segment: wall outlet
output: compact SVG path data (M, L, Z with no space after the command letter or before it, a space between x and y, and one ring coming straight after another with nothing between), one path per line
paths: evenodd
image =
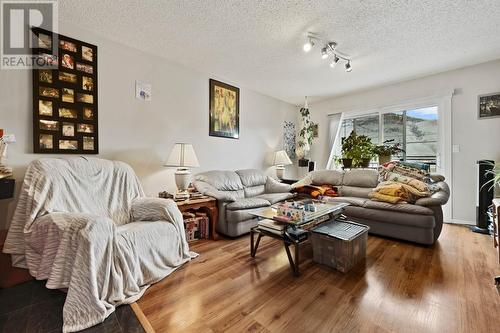
M460 151L460 145L454 144L456 145L452 145L452 152L455 153L459 153Z

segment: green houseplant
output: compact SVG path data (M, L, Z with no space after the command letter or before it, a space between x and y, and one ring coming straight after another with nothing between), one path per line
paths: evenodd
M364 135L357 135L355 131L352 131L350 135L346 138L342 138L342 163L345 168L349 168L353 166L358 167L367 167L370 161L375 155L374 150L374 146L370 138Z
M496 195L500 194L500 163L488 163L486 164L492 166L491 170L487 171L487 173L493 177L492 179L483 185L484 186L488 186L489 190L493 188L494 192Z
M393 143L395 142L394 138L389 140L385 140L382 144L383 145L378 145L374 147L374 153L378 156L380 165L384 164L390 161L392 156L400 153L405 152L402 148L400 143Z
M299 166L307 166L308 161L307 157L314 139L318 136L318 125L310 120L310 112L306 103L305 107L300 109L301 119L302 126L301 127L298 134L297 149L297 155L299 158Z

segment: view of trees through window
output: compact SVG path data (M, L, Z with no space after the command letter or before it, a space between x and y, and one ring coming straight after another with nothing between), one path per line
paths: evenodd
M426 162L431 164L435 164L437 151L438 131L438 108L435 106L430 107L380 114L372 114L343 120L340 133L341 137L347 137L354 129L358 135L365 135L369 137L374 144L379 144L384 141L393 139L401 144L406 153L392 157L410 161Z

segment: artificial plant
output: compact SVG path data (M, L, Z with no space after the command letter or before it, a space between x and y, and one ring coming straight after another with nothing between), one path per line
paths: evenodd
M318 129L318 124L311 121L310 116L310 112L307 105L307 98L306 102L303 108L300 109L301 120L301 127L299 131L299 138L297 144L297 155L300 159L304 159L308 154L311 148L312 143L315 137L315 133Z

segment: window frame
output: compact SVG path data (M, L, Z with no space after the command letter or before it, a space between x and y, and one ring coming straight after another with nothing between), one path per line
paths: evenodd
M343 117L340 126L342 128L345 121L350 119L352 122L352 130L356 132L356 119L378 115L378 141L381 145L385 140L384 132L385 128L384 123L384 115L392 113L394 114L398 113L402 113L403 118L402 129L402 147L405 151L403 154L402 159L406 162L408 157L414 161L418 161L420 159L425 160L429 159L435 162L430 164L436 165L439 154L439 133L440 129L439 120L440 122L439 113L439 105L434 103L429 105L414 107L410 107L401 109L383 110L359 113L354 114ZM436 147L436 154L433 156L429 155L427 156L414 156L412 155L408 156L406 152L407 148L407 112L413 110L424 109L426 108L435 108L438 121L437 127L438 137L434 140L427 141L429 142L435 143ZM340 139L343 137L341 132L340 134Z

